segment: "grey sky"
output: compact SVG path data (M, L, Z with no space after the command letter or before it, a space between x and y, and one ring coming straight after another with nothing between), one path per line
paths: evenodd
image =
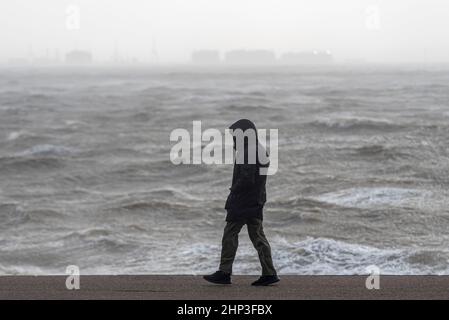
M121 56L133 56L143 61L149 60L154 39L161 62L188 62L191 51L197 49L216 49L222 52L234 49L271 49L277 53L301 50L331 50L337 60L360 59L372 62L449 62L449 2L444 0L223 0L35 0L16 0L0 2L0 60L12 57L27 57L31 50L35 55L54 54L56 48L62 54L71 49L91 49L96 60L110 60L116 43ZM80 29L66 28L72 6L80 8Z

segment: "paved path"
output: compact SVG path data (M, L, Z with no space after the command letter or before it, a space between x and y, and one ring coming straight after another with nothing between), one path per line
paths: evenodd
M225 286L209 284L199 276L173 276L137 275L135 276L81 276L80 282L81 286L80 290L67 290L65 286L66 276L0 276L0 299L266 299L270 300L281 299L449 299L449 276L381 276L380 282L381 290L366 290L365 285L366 276L281 276L281 283L268 287L253 287L249 285L258 276L234 276L232 285Z

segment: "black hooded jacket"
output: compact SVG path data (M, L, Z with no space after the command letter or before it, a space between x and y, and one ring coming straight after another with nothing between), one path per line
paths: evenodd
M269 164L262 164L257 156L255 163L251 164L251 161L248 161L248 149L255 147L256 152L268 156L264 147L259 144L256 127L250 120L242 119L233 124L230 128L232 130L240 129L244 132L249 129L255 130L256 136L255 146L248 146L249 138L245 143L245 161L242 163L234 163L231 191L227 199L225 207L227 211L226 221L236 221L251 218L256 218L263 219L263 207L266 201L266 175L260 174L260 168L269 166ZM234 148L236 147L234 139Z

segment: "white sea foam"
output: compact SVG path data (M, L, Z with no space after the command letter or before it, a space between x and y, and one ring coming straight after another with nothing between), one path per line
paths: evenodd
M409 248L379 248L371 246L347 243L342 241L324 238L315 238L309 237L303 240L295 241L289 241L280 237L274 237L271 242L274 264L280 274L323 275L362 275L367 274L366 267L374 265L380 268L382 274L400 275L407 274L449 274L446 259L423 261L414 258L422 255L422 251ZM108 267L103 265L103 272L136 273L183 274L191 274L198 275L214 271L219 261L220 246L216 244L209 244L198 242L189 245L185 244L176 246L178 250L171 250L162 255L151 255L151 261L140 261L122 269L117 265ZM233 270L235 274L257 274L261 272L260 265L258 260L257 253L249 241L241 241Z
M413 204L418 205L429 199L432 194L430 191L415 189L408 189L389 187L373 188L352 188L324 194L313 198L315 200L332 204L344 207L369 208L384 206L409 206Z
M37 275L63 274L63 272L55 273L57 272L49 272L49 271L42 268L31 265L25 266L27 265L18 266L18 265L7 267L0 265L0 275L34 275L39 276Z
M9 141L13 141L26 134L26 132L22 130L18 131L14 131L9 133L7 137L8 142Z
M281 274L330 275L343 275L366 274L366 267L373 265L378 266L383 274L445 274L449 272L444 259L438 264L434 261L415 263L413 258L421 253L415 249L401 248L382 249L371 246L348 243L331 239L309 237L304 240L292 242L280 237L272 239L273 257L275 265ZM216 263L215 259L218 255L220 247L216 246L197 244L181 252L182 258L193 257L195 262L186 272L195 274L204 270L213 270ZM234 268L236 274L257 274L260 270L257 254L251 244L246 242L239 249Z
M86 124L85 122L76 120L65 120L64 123L66 126L71 127L77 128L77 127L81 126L85 126Z
M329 128L339 129L360 128L364 128L377 127L381 128L387 126L391 126L394 124L387 119L366 117L349 114L339 114L339 115L324 117L320 117L313 122L318 125L322 125Z
M50 144L43 144L41 145L37 145L25 150L17 155L22 156L60 156L72 154L74 150L63 146L59 146Z
M382 248L366 245L355 244L332 239L307 237L301 240L289 240L279 236L271 238L272 253L275 266L280 274L321 275L362 275L367 274L367 267L373 265L378 266L382 274L398 275L411 274L449 274L447 263L448 259L448 252L427 251L422 249L405 247L391 248ZM207 243L200 241L188 243L179 239L174 239L172 245L164 244L149 251L148 243L136 247L134 251L129 250L130 243L124 247L126 256L122 253L115 255L111 253L118 248L115 245L108 249L112 255L96 255L85 261L82 256L72 257L76 261L82 261L83 274L191 274L198 275L214 271L217 267L221 248L219 243ZM234 265L234 274L257 274L261 272L257 253L248 239L241 241ZM36 267L32 266L15 266L0 268L0 274L55 274L64 273L63 269L57 271L53 265ZM65 238L65 244L62 249L51 245L51 250L67 250L66 245L72 241L78 244L87 234L91 243L97 236L101 239L105 235L94 230L93 232L77 234L69 239ZM116 238L112 233L109 240L119 241L125 246L125 238ZM96 246L110 246L110 243L98 240Z
M383 274L426 274L431 273L436 274L448 272L446 263L435 265L433 260L428 263L412 263L413 259L419 252L413 249L399 248L383 249L365 245L346 243L346 242L323 238L312 238L310 237L302 241L294 242L282 241L276 245L283 249L274 251L274 257L278 264L280 272L294 274L336 274L340 275L367 274L366 267L373 265L378 266Z

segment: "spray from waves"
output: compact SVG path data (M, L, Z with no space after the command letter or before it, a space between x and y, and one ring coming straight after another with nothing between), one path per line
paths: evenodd
M62 274L62 272L56 273L58 272L53 271L49 272L44 268L29 265L23 266L4 266L0 264L0 275L36 275L57 274Z
M25 157L30 156L65 156L73 154L76 150L67 147L49 144L44 144L40 145L37 145L23 151L17 154L17 156Z
M331 239L310 237L298 242L291 242L277 236L272 242L274 262L279 272L283 274L328 275L353 275L368 274L367 267L374 265L380 268L382 274L448 274L447 261L448 257L447 253L413 250L404 248L398 249L382 249L374 247L348 243ZM197 274L215 270L219 251L219 245L208 245L201 242L190 246L182 246L177 254L170 254L170 259L160 259L157 263L154 271L163 270L167 273L177 273ZM250 243L244 243L239 248L234 268L236 274L255 274L261 271L256 252Z
M390 187L374 188L367 188L352 188L324 194L312 198L314 200L344 207L352 207L366 209L382 206L397 207L414 205L420 208L420 204L425 205L433 195L431 191L415 189L407 189Z
M79 260L84 274L205 274L216 269L219 258L220 246L202 241L186 241L176 238L171 246L167 243L160 244L152 243L149 238L144 240L139 237L131 237L108 230L100 229L88 229L67 234L61 239L52 244L50 249L58 254L76 252L75 262ZM323 275L363 275L368 273L367 266L377 266L382 274L395 275L414 274L418 275L435 274L449 274L448 266L449 252L404 247L396 248L381 248L365 245L354 244L326 238L314 238L310 237L297 241L292 241L279 236L272 239L273 257L276 268L280 274ZM249 240L241 242L234 266L234 274L260 274L260 266L256 252ZM0 274L57 274L65 272L63 268L56 269L54 264L41 264L27 268L25 264L21 265L20 270L16 270L16 265L2 265L0 260ZM99 247L105 255L94 254ZM79 255L81 248L84 248L83 254ZM25 253L33 248L24 249ZM89 255L89 259L82 258Z
M326 238L314 238L310 237L300 241L293 242L277 236L272 241L274 262L279 274L321 275L364 275L369 273L367 268L374 265L380 269L381 274L396 275L412 274L416 275L439 274L448 274L447 262L449 256L447 252L430 251L406 248L383 249L365 245L353 244ZM165 274L191 274L196 275L208 273L216 269L219 258L220 246L216 244L209 244L202 242L184 243L162 248L155 254L147 255L139 250L148 250L144 246L126 260L122 259L113 264L101 263L101 269L90 266L85 266L85 274L146 274L150 273ZM234 273L246 275L257 274L261 271L256 251L248 241L242 241L234 265Z
M394 129L400 127L394 123L387 119L378 118L374 118L364 117L352 115L338 115L334 117L323 117L315 120L310 123L313 125L322 128L340 130L356 129L365 130L389 130Z
M369 272L365 269L370 265L374 265L380 268L382 274L443 274L448 272L447 265L447 261L448 257L447 253L436 252L403 248L397 249L382 249L370 246L356 244L352 244L340 241L322 238L307 238L305 240L293 243L282 240L278 244L283 249L275 256L279 263L279 268L281 272L295 274L335 274L342 275L365 274Z
M16 140L21 137L27 134L27 132L23 130L19 130L21 131L14 131L9 133L6 140L8 141L12 141Z
M80 126L86 126L87 124L85 122L77 120L66 120L65 119L64 124L69 127L73 127L78 128Z

